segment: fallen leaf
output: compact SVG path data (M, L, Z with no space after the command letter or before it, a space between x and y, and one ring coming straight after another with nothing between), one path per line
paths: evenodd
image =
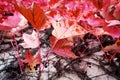
M66 38L61 39L57 40L57 37L56 39L53 35L50 39L52 49L51 50L51 51L56 53L56 54L60 56L70 58L74 58L72 59L76 58L76 57L72 51L72 49L71 51L73 43L69 40Z
M41 58L40 53L35 53L37 54L33 56L30 52L29 50L28 50L25 55L25 59L21 61L25 64L23 65L26 66L26 70L30 72L32 72L36 69L33 67L36 67L36 65L40 64L41 60Z
M77 35L78 35L82 34L80 35L85 34L86 30L84 29L80 26L76 24L71 24L71 21L67 20L62 20L57 22L56 21L52 21L52 24L54 29L52 33L52 35L56 37L58 39L60 39L70 37ZM73 22L72 21L72 23L73 23Z
M31 35L29 34L24 33L22 37L24 41L22 44L19 45L21 45L25 48L35 48L39 46L39 40L36 32L34 30Z

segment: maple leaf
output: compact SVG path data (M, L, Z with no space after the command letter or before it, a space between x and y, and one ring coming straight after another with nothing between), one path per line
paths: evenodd
M36 32L34 30L31 35L24 33L22 37L24 39L24 43L20 44L21 45L25 48L35 48L39 46L39 40Z
M57 22L56 21L52 21L52 24L54 29L52 33L52 35L56 37L58 39L66 38L69 37L77 35L80 35L81 33L81 35L85 33L86 31L82 28L80 28L82 27L76 24L72 24L75 22L73 21L66 20L62 20Z
M56 39L53 35L51 38L50 36L50 40L52 48L51 51L54 52L58 55L63 57L72 58L76 58L76 57L72 51L71 51L73 43L69 40L66 38L57 40L57 37Z
M25 55L25 59L24 60L20 60L24 63L24 66L26 66L26 70L30 72L32 72L36 69L33 68L37 66L36 65L40 64L41 60L41 58L40 53L35 53L37 54L33 56L30 52L29 50L28 50Z
M39 30L43 28L43 26L46 22L46 17L43 10L35 3L34 4L33 8L27 8L20 6L19 7L16 3L16 7L18 11L20 11L21 14L33 25L33 28L34 26L36 30Z

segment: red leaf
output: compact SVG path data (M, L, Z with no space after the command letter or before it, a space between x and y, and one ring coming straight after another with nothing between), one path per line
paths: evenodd
M29 50L26 52L26 53L24 62L28 63L29 62L33 59L33 57Z
M16 3L16 7L21 13L33 26L34 28L35 26L36 30L39 30L43 28L43 26L46 22L46 17L43 10L36 4L34 4L33 9L29 8L28 9L24 7L18 6Z
M120 13L119 15L120 9L120 3L118 3L115 7L115 9L113 15L116 19L120 20Z
M72 51L71 51L73 43L69 40L66 38L57 40L53 35L50 39L51 44L52 48L52 51L56 53L58 55L63 57L72 58L76 58L76 57Z
M32 21L34 21L36 26L33 26L38 30L42 29L40 28L43 27L43 26L46 22L46 17L43 10L36 4L34 4L34 8L33 12L34 16L33 15L34 20Z
M78 25L79 25L85 29L89 31L92 30L92 26L87 23L89 22L80 20L78 23Z
M11 30L11 27L7 26L0 25L0 30L9 30L7 31Z
M50 0L49 4L52 5L53 5L59 1L60 0Z
M103 10L102 8L100 12L104 19L105 18L107 20L111 20L115 19L113 15L114 7L111 7L116 4L112 3L116 0L102 0L104 1Z
M53 10L51 10L49 14L52 18L53 17L56 15L57 15L57 11Z
M89 16L89 19L88 17L87 21L90 25L94 27L99 26L106 26L107 24L105 20L100 18L97 18L92 15L93 16Z
M26 65L26 70L30 72L32 72L36 69L33 68L38 64L40 64L41 60L40 53L36 53L36 55L34 56L31 54L29 50L26 52L25 59L21 61L24 63L26 63L25 67Z
M91 0L95 6L96 8L101 9L103 6L103 0Z
M114 37L119 37L120 35L120 28L116 26L108 26L110 27L106 27L102 28L105 29L103 30L107 32Z
M20 12L19 14L16 10L16 13L15 11L13 16L8 16L7 19L3 19L5 20L1 23L0 24L0 30L11 30L12 28L16 28L21 20L20 16Z

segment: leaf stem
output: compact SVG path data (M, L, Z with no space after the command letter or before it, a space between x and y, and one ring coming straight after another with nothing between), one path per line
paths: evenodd
M20 59L20 54L19 54L18 45L16 39L15 39L15 35L13 35L13 39L15 41L15 46L14 45L13 42L11 42L12 46L16 54L16 56L18 61L18 63L20 67L21 74L23 74L23 71L22 71L22 63ZM16 47L15 47L16 46Z

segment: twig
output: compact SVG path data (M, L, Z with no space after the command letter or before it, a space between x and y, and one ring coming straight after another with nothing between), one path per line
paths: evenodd
M97 75L89 78L92 78L90 79L98 77L105 75L108 75L105 73L103 74Z
M95 59L93 59L99 61L100 67L105 73L117 79L118 80L120 80L120 77L116 75L115 74L104 67L104 63L99 60Z

